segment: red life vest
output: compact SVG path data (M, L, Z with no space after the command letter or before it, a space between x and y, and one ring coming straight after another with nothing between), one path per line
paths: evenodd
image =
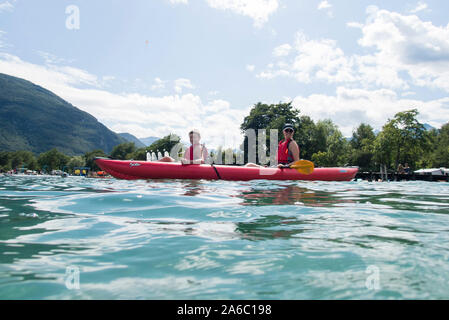
M189 153L190 159L188 160L193 161L194 159L194 146L192 145L189 149ZM196 145L195 148L196 151L199 146L201 152L200 154L200 158L202 157L203 149L203 145Z
M279 143L278 148L278 163L281 164L288 164L294 161L293 155L291 151L289 150L289 146L292 141L293 140L289 139L287 140L283 140Z

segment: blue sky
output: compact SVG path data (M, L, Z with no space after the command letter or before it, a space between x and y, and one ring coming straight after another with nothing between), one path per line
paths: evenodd
M378 129L397 112L413 108L420 110L420 121L439 127L449 120L449 2L441 1L269 0L107 0L87 1L83 0L61 1L0 0L0 72L24 78L51 90L79 108L90 113L115 132L130 132L138 137L161 136L174 132L183 136L192 128L198 128L209 145L237 146L241 142L240 123L256 102L276 103L280 101L291 101L304 114L316 120L331 118L347 137L363 121Z

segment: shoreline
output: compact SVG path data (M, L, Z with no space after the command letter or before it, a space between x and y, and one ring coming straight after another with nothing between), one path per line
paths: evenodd
M390 173L386 173L381 174L380 172L357 172L355 179L360 179L370 181L417 181L440 182L449 182L449 175L443 175L421 174L414 174L416 173L408 174Z
M441 182L449 182L449 175L434 175L428 174L424 175L420 174L408 174L388 173L385 180L385 174L382 175L380 172L358 172L355 177L353 181L362 180L372 182L389 182L412 181ZM35 177L39 178L56 177L66 178L69 177L79 177L91 179L112 179L112 176L98 177L93 176L89 176L67 175L68 176L41 174L14 174L0 173L0 177Z

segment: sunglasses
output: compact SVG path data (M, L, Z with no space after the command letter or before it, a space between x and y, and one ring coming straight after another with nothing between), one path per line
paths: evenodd
M292 133L295 131L292 129L285 129L284 132L288 133Z

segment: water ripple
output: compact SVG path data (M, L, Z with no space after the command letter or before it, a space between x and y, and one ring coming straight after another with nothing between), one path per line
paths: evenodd
M4 298L109 299L324 299L440 299L449 295L449 251L446 244L449 240L449 183L413 182L372 183L364 182L280 182L264 181L242 182L204 181L121 181L112 179L25 177L0 177L0 296ZM81 290L68 290L65 285L65 274L67 266L77 266L81 273ZM379 268L380 288L372 291L366 286L368 266Z

